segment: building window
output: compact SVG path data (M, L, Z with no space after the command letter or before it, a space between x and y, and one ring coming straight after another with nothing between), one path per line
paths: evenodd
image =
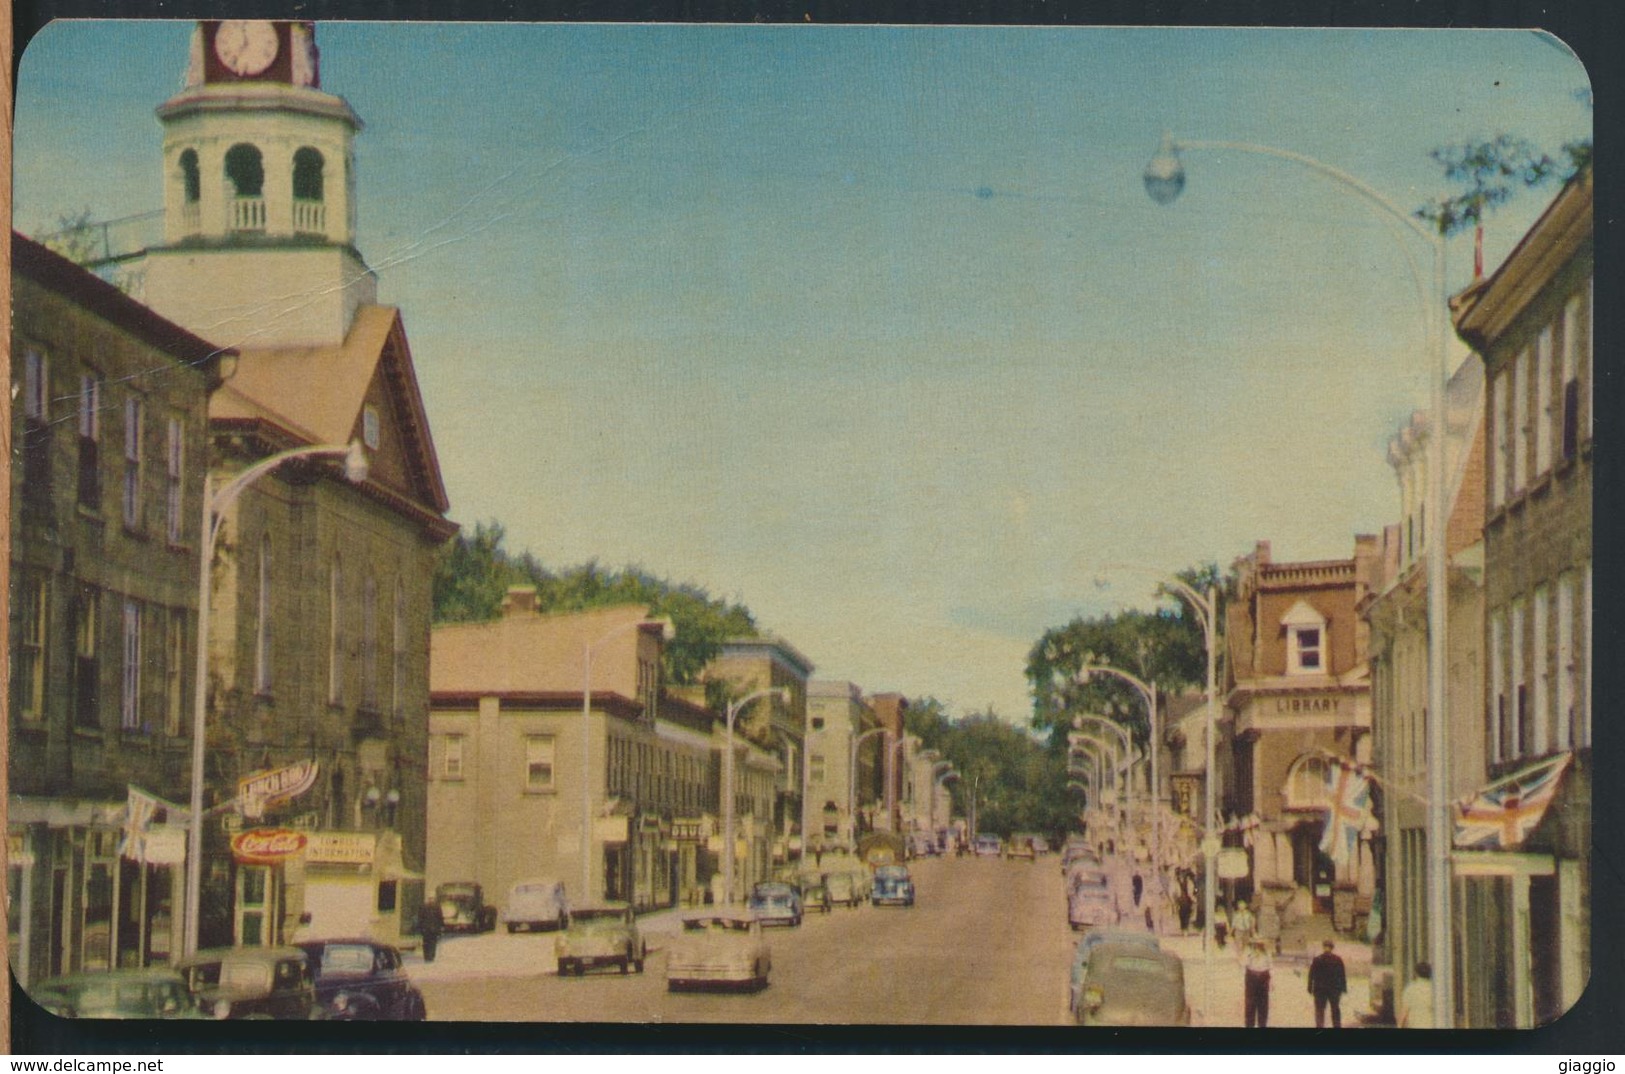
M256 603L255 672L255 689L258 694L269 694L273 685L272 639L273 633L272 614L272 550L270 534L262 534L259 550Z
M1529 752L1531 727L1529 719L1527 671L1525 665L1525 603L1521 598L1512 603L1509 622L1510 636L1510 649L1509 668L1511 675L1511 692L1513 729L1509 759L1523 756Z
M554 785L554 736L531 735L525 737L526 791L551 791Z
M143 400L132 394L126 398L125 407L123 518L125 527L133 532L140 532L142 528L141 507L142 452L144 408Z
M362 705L368 709L376 711L378 704L377 641L377 585L375 577L369 574L363 581L361 654L362 662Z
M48 590L44 579L36 576L24 576L17 588L18 648L17 667L14 673L16 711L23 722L39 721L44 715L45 662L48 615L47 596Z
M1549 667L1549 589L1543 585L1534 590L1531 609L1532 621L1532 669L1533 689L1531 714L1533 725L1531 738L1532 752L1538 755L1546 753L1552 742L1550 723L1550 695L1551 679Z
M201 180L198 156L194 149L189 148L180 153L179 162L182 174L184 201L188 204L199 203L201 194Z
M78 504L90 510L99 512L101 504L101 489L99 455L101 389L102 379L99 374L87 373L81 376L78 406Z
M1297 600L1280 621L1287 640L1287 673L1292 674L1322 674L1326 669L1325 649L1326 639L1326 621L1323 615L1305 600Z
M1557 578L1555 606L1556 633L1555 652L1556 702L1554 726L1556 750L1570 749L1575 739L1575 725L1578 665L1574 645L1574 576L1572 572L1566 572Z
M811 718L811 729L814 731L822 731L825 727L825 718L820 716L815 716Z
M50 468L49 371L47 358L39 351L30 349L25 352L23 366L22 405L24 416L23 443L23 465L24 493L27 501L36 508L48 506L50 499Z
M1509 432L1510 422L1508 411L1508 374L1503 370L1494 380L1492 399L1491 422L1493 427L1494 449L1491 461L1491 508L1501 507L1505 502L1510 484L1510 469L1511 453Z
M184 427L180 418L172 417L168 420L168 433L166 459L166 509L167 521L166 534L169 545L178 545L182 542L183 529L182 516L184 505L182 477L184 472Z
M405 673L407 656L406 637L405 595L402 585L397 580L394 591L392 658L391 710L396 717L403 715L405 696Z
M464 757L465 736L455 734L445 736L442 769L442 777L447 780L463 780L465 771Z
M1490 618L1490 632L1489 672L1490 680L1489 755L1492 762L1498 763L1510 756L1510 744L1505 652L1506 632L1506 614L1504 609L1497 609Z
M1510 495L1517 496L1527 488L1529 423L1529 397L1528 386L1531 349L1525 348L1514 359L1513 370L1510 431L1512 437L1511 484Z
M362 432L364 445L371 450L376 450L380 442L380 420L378 411L372 404L364 405L362 416Z
M94 729L100 726L98 707L99 689L99 625L100 593L86 586L79 595L74 610L75 655L74 674L74 721L76 726L87 729Z
M140 707L142 655L141 648L141 611L139 603L133 600L125 600L123 607L123 654L121 704L121 728L125 730L141 730Z
M342 705L343 697L342 683L343 675L342 661L343 649L342 618L342 570L340 562L336 558L330 568L329 619L329 669L328 700L331 705Z
M184 669L186 656L185 641L185 611L181 609L172 609L167 617L165 646L167 655L166 669L167 673L165 704L165 732L173 737L180 734L185 706L184 689Z
M1535 383L1534 473L1537 479L1549 470L1551 464L1553 416L1552 393L1552 354L1555 328L1549 324L1541 329L1536 342L1534 371Z
M1321 629L1313 627L1300 627L1292 630L1292 670L1296 672L1322 671L1322 641L1323 637Z
M323 181L324 158L318 150L308 147L303 147L295 152L293 160L293 197L299 200L322 202L324 196Z
M815 753L810 755L809 760L810 771L809 776L809 783L822 784L826 778L826 767L825 756Z

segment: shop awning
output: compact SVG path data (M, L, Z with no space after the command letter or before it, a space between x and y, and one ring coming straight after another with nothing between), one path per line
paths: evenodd
M1501 851L1521 849L1526 840L1539 825L1551 806L1573 758L1570 752L1536 763L1486 786L1472 795L1453 804L1454 832L1453 845L1456 850Z

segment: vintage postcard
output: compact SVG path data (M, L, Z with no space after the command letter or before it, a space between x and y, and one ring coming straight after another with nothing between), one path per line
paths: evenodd
M1593 108L1587 70L1545 31L390 23L214 19L50 23L18 65L12 255L8 950L15 981L52 1019L159 1018L177 1043L217 1021L1075 1026L1080 1049L1100 1027L1532 1028L1579 1002L1591 972Z

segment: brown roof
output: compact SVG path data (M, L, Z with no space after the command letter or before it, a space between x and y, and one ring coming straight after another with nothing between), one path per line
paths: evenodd
M366 395L374 380L381 379L392 399L406 453L411 486L398 489L406 498L441 514L449 507L399 311L396 307L367 305L359 308L343 343L336 345L241 349L236 371L211 402L210 419L215 425L267 425L286 435L312 443L344 444L354 437Z
M543 615L519 610L493 622L436 625L431 634L430 686L432 695L581 693L583 686L583 656L585 646L594 644L592 691L637 698L636 631L631 625L647 618L648 610L642 605L621 605L586 611Z

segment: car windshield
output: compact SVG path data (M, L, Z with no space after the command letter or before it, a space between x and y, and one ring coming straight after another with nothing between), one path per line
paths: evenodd
M723 932L743 932L749 930L751 923L748 919L713 917L689 920L684 923L684 928L689 931L700 932L710 931Z
M369 946L356 944L329 944L323 950L321 956L321 971L324 976L330 974L367 973L372 970L374 963L373 951Z
M221 988L234 991L261 992L269 991L272 979L272 970L269 964L258 961L227 961L220 964L218 982Z
M1150 957L1120 956L1111 961L1111 971L1160 977L1171 976L1170 969L1162 960Z
M909 875L907 868L899 866L883 866L876 870L876 879L899 880L903 880L908 879Z
M612 922L624 920L626 913L626 909L608 908L584 908L571 912L572 923L607 922Z

